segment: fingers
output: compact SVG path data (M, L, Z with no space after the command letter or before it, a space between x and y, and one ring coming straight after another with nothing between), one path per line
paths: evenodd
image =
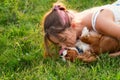
M117 53L112 53L108 55L111 57L115 57L120 56L120 52L115 52Z

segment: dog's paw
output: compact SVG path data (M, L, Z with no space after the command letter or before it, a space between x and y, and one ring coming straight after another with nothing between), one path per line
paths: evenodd
M94 56L92 56L88 58L84 58L83 60L84 62L88 62L88 63L96 61L98 59Z
M84 59L84 55L78 55L76 58L80 60Z
M87 27L84 27L82 31L81 37L88 36L89 35L89 31Z

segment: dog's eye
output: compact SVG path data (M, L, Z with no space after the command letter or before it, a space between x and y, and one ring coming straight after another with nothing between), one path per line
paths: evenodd
M67 50L72 50L69 48L67 48Z
M63 48L66 50L68 50L68 48Z
M65 57L69 57L67 54Z

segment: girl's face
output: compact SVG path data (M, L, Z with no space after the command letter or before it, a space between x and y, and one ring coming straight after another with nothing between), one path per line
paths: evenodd
M59 36L62 38L58 38L51 35L50 38L50 40L57 44L63 48L67 47L71 47L75 46L76 41L77 37L76 38L76 33L73 29L69 28L71 29L66 29L64 32L59 34Z

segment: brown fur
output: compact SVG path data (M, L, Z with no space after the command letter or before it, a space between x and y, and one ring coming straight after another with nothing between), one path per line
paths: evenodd
M72 62L75 60L78 55L78 53L74 50L72 50L68 49L67 51L67 55L65 56L66 60L70 60Z
M90 32L89 35L90 36L84 36L80 37L80 40L88 44L90 44L91 50L92 52L98 55L102 53L110 51L108 52L115 52L119 50L120 49L120 45L118 44L120 44L118 40L114 38L103 35L101 35L97 33Z
M119 56L120 54L120 52L116 52L120 50L120 46L119 43L120 45L119 41L111 37L106 36L91 32L90 31L89 35L84 36L80 37L81 41L82 41L90 45L90 50L86 51L82 54L78 54L76 51L72 50L68 50L66 57L65 55L66 60L75 61L73 60L78 59L85 62L91 62L96 61L99 55L101 54L109 51L110 52L110 56L112 57Z
M67 56L66 54L65 59L71 61L72 62L76 61L74 60L76 59L86 62L92 62L96 60L96 58L97 60L96 55L92 55L89 51L86 51L86 52L82 54L78 54L75 50L68 49L67 52Z

